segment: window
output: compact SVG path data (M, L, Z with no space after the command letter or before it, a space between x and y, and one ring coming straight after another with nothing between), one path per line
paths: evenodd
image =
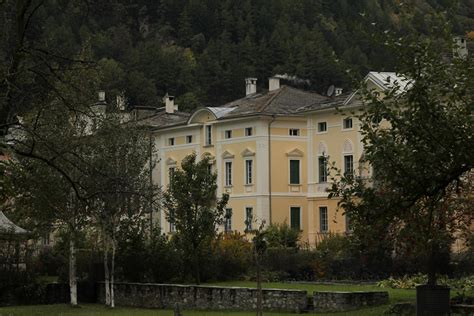
M168 141L168 145L170 146L174 146L175 144L175 138L169 138Z
M175 232L176 230L176 228L174 222L174 213L170 211L169 217L170 215L169 222L169 231L171 232Z
M324 233L328 232L328 208L326 207L319 207L320 225L320 232Z
M212 143L212 126L210 125L206 125L205 130L206 135L205 136L206 141L206 145L211 145Z
M289 135L292 136L299 136L300 134L300 129L289 129Z
M226 162L225 163L225 185L228 186L232 186L232 162L228 161Z
M208 164L207 169L208 167L208 173L211 174L213 173L213 164Z
M245 160L245 184L247 184L248 185L253 183L252 174L253 170L253 161L251 160Z
M347 118L343 120L343 129L352 129L353 125L352 118Z
M248 127L246 128L245 129L245 136L252 136L253 134L253 129L252 127Z
M347 176L352 176L353 174L353 155L345 155L344 158L344 175Z
M327 130L327 122L319 122L318 125L318 132L326 132Z
M188 143L188 144L193 142L193 136L191 135L187 135L186 138L186 143Z
M245 231L248 232L252 230L253 212L253 208L251 207L246 207L246 212L245 227Z
M168 171L169 175L169 187L171 188L172 183L172 179L175 171L175 167L170 167Z
M300 220L301 216L300 207L291 207L290 210L290 226L292 229L299 230L301 229L300 224L301 221Z
M349 214L345 213L346 230L346 232L350 233L351 232L353 231L351 222Z
M300 160L290 160L290 184L300 184Z
M231 232L232 230L232 210L231 208L227 208L225 213L224 226L224 231L227 232Z
M319 182L322 183L328 182L327 181L327 172L328 174L327 165L327 157L323 156L320 156L318 159L319 178Z
M228 139L232 138L232 130L226 130L225 133L225 138Z

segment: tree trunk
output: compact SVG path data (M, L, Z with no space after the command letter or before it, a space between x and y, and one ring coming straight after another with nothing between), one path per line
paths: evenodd
M437 283L437 276L436 276L438 253L439 253L438 248L438 244L434 241L431 246L430 254L429 258L428 267L428 279L427 284L431 286L435 286Z
M106 235L104 229L104 272L105 292L105 304L110 307L111 302L110 289L108 260L108 244Z
M261 274L261 268L259 259L257 253L257 316L261 316L263 315L262 308L262 293Z
M113 233L112 242L112 249L111 268L111 273L110 292L110 307L113 308L115 307L114 292L114 283L115 263L115 254L116 250L115 239L115 233Z
M76 257L75 240L73 232L70 237L69 266L69 275L70 297L70 303L73 307L77 306L77 287L76 266Z

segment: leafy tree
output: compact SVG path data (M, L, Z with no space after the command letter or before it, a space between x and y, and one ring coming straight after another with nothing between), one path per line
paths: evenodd
M269 247L282 247L286 248L288 247L293 248L297 248L301 233L300 231L292 228L288 225L289 224L285 222L280 224L273 224L269 225L266 229L266 236Z
M386 82L387 90L381 95L363 86L359 91L364 102L362 112L358 114L364 147L363 161L373 168L372 181L359 177L337 175L330 194L341 198L339 204L350 219L356 237L364 244L372 244L378 239L395 242L396 249L400 251L399 245L405 245L426 260L426 269L429 285L435 285L440 260L448 254L452 240L462 232L466 232L474 215L472 197L472 183L469 179L474 165L474 123L472 114L474 97L473 59L446 58L453 53L452 37L448 29L438 29L436 39L413 35L400 39L388 36L387 43L399 62L397 72L405 82Z
M181 164L181 168L176 170L170 174L170 184L167 191L164 194L164 203L167 220L175 226L176 230L176 241L184 256L185 266L191 267L195 282L199 284L201 280L201 272L203 261L205 257L205 251L210 248L211 242L216 235L218 227L223 222L224 218L225 207L229 198L228 194L223 194L221 198L217 199L216 193L217 189L217 174L209 172L210 157L206 154L198 162L196 154L191 154L184 158Z

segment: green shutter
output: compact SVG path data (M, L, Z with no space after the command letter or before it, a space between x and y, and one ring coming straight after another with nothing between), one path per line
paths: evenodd
M291 207L290 210L290 225L292 229L300 230L300 208L298 207Z
M290 184L300 184L300 161L298 160L290 160Z

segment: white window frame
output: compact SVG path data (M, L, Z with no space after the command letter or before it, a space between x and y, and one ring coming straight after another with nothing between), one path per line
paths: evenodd
M248 232L252 230L253 222L254 211L254 207L252 206L245 206L245 219L244 223L245 227L245 231ZM248 212L249 208L251 211L251 217L249 222Z
M233 162L232 160L225 160L224 163L224 175L225 185L226 187L230 187L233 186L232 172ZM229 170L228 168L228 163L230 166Z
M245 173L244 177L245 181L245 185L253 185L253 172L254 166L253 159L245 159L244 162L244 173ZM250 163L250 174L248 168L248 167L248 163Z
M229 130L225 130L224 133L224 138L227 139L231 139L232 137L232 131L231 129Z
M328 132L328 122L326 121L320 121L318 122L317 123L317 134L324 134ZM325 124L325 128L326 128L324 131L320 130L320 124L324 124L323 123Z
M174 146L175 144L175 137L169 137L168 140L168 146Z
M205 132L204 130L205 138L205 146L209 146L213 145L212 142L212 125L208 124L209 125L205 125Z
M353 130L354 121L352 117L346 117L342 119L342 130L347 131ZM350 120L351 122L351 127L347 128L345 126L345 122L347 121Z
M191 144L193 141L193 135L187 135L186 138L186 142L187 144Z
M353 153L344 153L343 156L343 169L344 173L342 174L346 175L347 174L346 165L346 157L352 157L351 171L352 176L355 176L354 155Z
M288 183L291 187L292 184L293 186L302 185L302 159L297 157L289 157L288 162ZM291 162L292 160L296 160L299 161L299 183L291 183Z
M321 233L328 233L329 231L329 207L326 205L321 205L319 206L318 207L319 227L320 234ZM326 226L326 230L323 231L322 228L322 224L321 209L324 208L326 209L326 216L325 220Z
M229 233L227 232L232 232L232 221L233 209L231 208L226 208L225 210L224 227L224 232ZM230 209L230 217L227 216Z
M254 136L253 135L253 127L247 127L246 126L245 131L244 133L246 137Z
M318 156L317 157L317 165L318 179L318 183L327 183L329 171L328 173L328 156L324 155L320 155ZM321 182L320 164L320 160L321 158L325 158L326 164L326 176L325 174L326 181Z
M303 221L302 217L303 213L303 207L300 205L290 205L288 209L289 215L289 222L290 228L292 228L291 217L291 209L294 208L299 208L299 227L301 232L303 229Z
M289 130L288 135L290 136L297 137L301 135L301 133L300 128L289 128ZM293 133L294 131L296 134L295 136Z

